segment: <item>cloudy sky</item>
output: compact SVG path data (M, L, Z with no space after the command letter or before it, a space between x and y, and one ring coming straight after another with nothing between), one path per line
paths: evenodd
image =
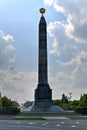
M46 9L45 17L47 22L48 40L48 57L49 83L52 90L53 88L53 99L61 98L61 96L64 92L68 97L70 92L72 95L72 99L79 99L81 94L87 93L87 17L86 13L87 9L87 0L13 0L15 1L9 0L1 0L0 3L0 89L2 96L6 95L7 97L20 102L24 102L28 100L34 101L34 91L37 86L37 82L38 54L38 25L40 18L41 14L39 12L40 7L45 7Z

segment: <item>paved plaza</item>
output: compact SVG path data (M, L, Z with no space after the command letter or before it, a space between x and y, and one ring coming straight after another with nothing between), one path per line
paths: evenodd
M44 117L48 119L44 120L25 120L27 121L21 120L0 120L0 130L87 130L87 120L73 120L63 117L65 118L61 117L63 118L59 117L58 118L56 117L57 118L53 117L52 118L50 117Z

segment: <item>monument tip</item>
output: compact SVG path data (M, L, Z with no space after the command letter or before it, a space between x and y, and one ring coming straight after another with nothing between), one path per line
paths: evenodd
M44 8L42 8L39 10L42 15L46 12L46 9Z

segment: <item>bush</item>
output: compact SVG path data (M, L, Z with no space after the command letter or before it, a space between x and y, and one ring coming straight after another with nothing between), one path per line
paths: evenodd
M1 109L0 110L0 114L7 114L12 115L20 113L20 109L16 107L15 108L9 107L5 107Z
M76 111L78 113L83 114L87 114L87 107L79 107L81 108L77 108Z

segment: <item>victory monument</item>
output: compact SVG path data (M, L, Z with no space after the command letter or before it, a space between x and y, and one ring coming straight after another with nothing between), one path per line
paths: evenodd
M44 15L44 14L46 10L43 8L40 9L41 16L39 24L39 36L38 43L39 41L38 46L38 84L36 89L35 90L35 99L34 104L26 109L25 111L36 112L52 111L59 111L57 112L64 111L59 107L54 105L52 99L52 89L50 89L50 87L48 83L48 73L47 58L47 28L46 21Z

